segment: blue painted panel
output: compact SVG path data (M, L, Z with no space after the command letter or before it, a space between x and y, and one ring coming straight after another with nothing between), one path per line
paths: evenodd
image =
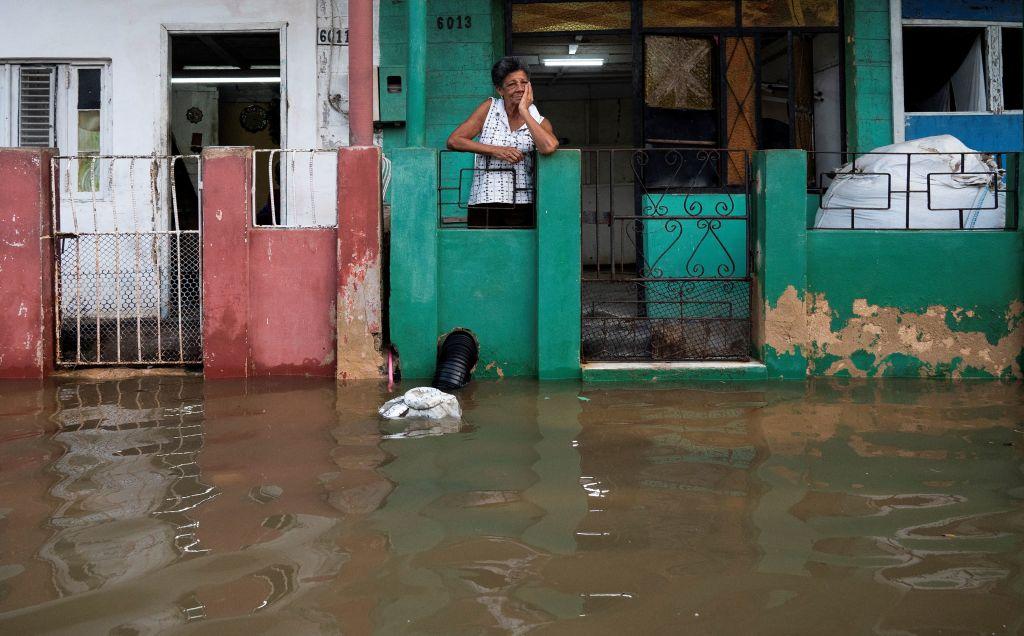
M971 20L993 22L1022 22L1022 8L1020 0L902 0L902 13L904 18L911 19L928 19Z
M954 135L972 149L983 151L1024 151L1024 117L1020 114L986 115L906 115L905 139L910 140L930 136L944 134Z

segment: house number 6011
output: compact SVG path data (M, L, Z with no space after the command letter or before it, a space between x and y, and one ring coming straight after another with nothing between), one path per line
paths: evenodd
M345 46L349 44L349 29L332 28L330 29L322 28L318 30L318 43L324 45Z
M441 30L448 29L446 30L468 29L472 28L472 16L468 15L463 16L439 16L436 21L437 29Z

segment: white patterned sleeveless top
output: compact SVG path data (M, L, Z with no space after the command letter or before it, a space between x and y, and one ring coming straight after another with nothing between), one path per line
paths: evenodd
M515 147L524 154L524 160L514 164L502 160L480 155L475 155L473 178L469 201L470 205L491 203L520 204L533 202L533 154L535 143L525 123L515 131L510 130L508 117L501 99L491 97L491 103L479 139L480 143L497 146ZM534 104L528 110L538 123L544 121ZM485 170L501 170L498 172L489 172Z

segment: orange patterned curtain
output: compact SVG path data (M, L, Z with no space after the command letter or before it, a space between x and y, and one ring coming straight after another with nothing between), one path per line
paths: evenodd
M725 104L726 108L726 124L725 147L731 150L746 151L756 150L758 145L756 113L756 103L757 95L755 83L757 75L754 63L755 55L755 39L750 37L736 38L724 38L726 62L725 76L726 84ZM730 152L727 163L727 182L731 185L739 185L745 181L747 168L745 152Z

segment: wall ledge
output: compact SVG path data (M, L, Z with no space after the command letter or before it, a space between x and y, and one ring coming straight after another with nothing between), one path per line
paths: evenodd
M621 382L638 381L649 382L666 381L670 382L683 381L763 380L767 378L767 368L763 363L756 361L741 362L723 361L698 361L694 362L675 362L611 363L605 362L581 364L583 382Z

